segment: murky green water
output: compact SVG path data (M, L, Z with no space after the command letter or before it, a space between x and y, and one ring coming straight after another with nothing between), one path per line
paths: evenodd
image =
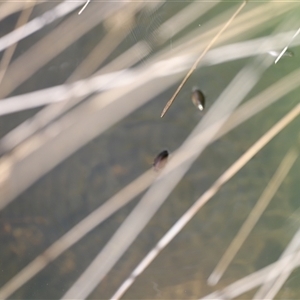
M171 152L180 146L202 117L190 101L190 92L193 86L199 86L206 96L206 111L236 74L249 60L245 59L210 67L203 67L192 76L163 120L159 118L162 109L176 87L169 89L96 138L42 178L3 210L0 215L0 238L1 242L0 279L1 286L61 236L123 187L151 167L154 157L165 148ZM124 299L194 299L216 290L205 283L208 277L244 221L290 147L299 143L299 117L264 148L205 205L192 220L135 282L131 289L125 294ZM299 102L297 89L208 147L198 159L139 237L89 298L94 299L104 299L109 298L137 264L176 221L221 174L276 122ZM299 159L279 189L270 205L218 285L222 287L271 263L278 258L299 226ZM52 263L13 295L13 299L54 299L63 295L89 264L121 224L141 197L137 197L134 201L116 213ZM94 39L102 29L99 25L79 42L70 47L39 72L45 77L35 75L17 91L22 93L61 83L96 43ZM123 46L133 42L143 36L148 37L148 32L184 6L182 3L167 3L150 17L150 25L141 14L137 19L142 24L126 38ZM294 48L295 58L283 60L269 69L249 95L249 99L299 66L300 50ZM1 117L1 135L34 114L36 110ZM300 297L298 284L299 272L295 271L277 296L281 299ZM220 13L223 8L220 4L210 14ZM206 22L207 14L200 21Z

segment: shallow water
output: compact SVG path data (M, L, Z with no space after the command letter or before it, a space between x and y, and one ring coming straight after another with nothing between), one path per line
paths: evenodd
M154 158L162 149L168 149L170 153L180 146L202 117L192 104L190 94L192 87L196 85L206 94L206 112L236 74L249 60L245 59L208 67L204 67L195 72L163 119L159 117L161 110L176 88L172 87L119 122L71 156L28 189L1 212L0 223L1 257L0 268L1 272L0 287L61 236L123 187L151 167ZM299 117L277 136L225 185L209 203L203 207L186 227L161 253L137 280L124 296L124 299L196 299L217 289L207 286L206 280L260 196L287 151L298 142ZM106 299L110 297L138 263L163 235L215 180L263 134L286 113L299 102L296 90L209 146L196 161L157 213L122 258L88 298L93 299ZM271 263L278 258L298 228L298 215L293 214L299 207L298 160L276 194L272 202L216 288L222 287ZM85 269L110 238L139 200L139 196L95 229L11 296L15 299L49 299L61 297ZM101 29L100 25L86 36L70 47L24 84L17 92L22 93L63 82L71 71L96 43L93 39ZM295 47L295 57L284 59L267 71L245 101L296 68L300 53ZM151 19L149 26L141 16L137 19L146 23L131 33L120 47L124 47L134 39L140 39L137 33L149 39L149 31L182 7L180 3L166 3ZM1 117L1 136L22 121L35 114L36 110ZM300 292L296 283L299 274L295 271L279 294L277 298L297 298ZM223 6L218 7L210 13L219 14Z

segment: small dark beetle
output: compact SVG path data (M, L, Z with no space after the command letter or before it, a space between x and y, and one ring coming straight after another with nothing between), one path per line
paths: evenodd
M197 89L193 89L191 97L192 99L193 104L200 110L202 111L204 109L205 105L205 97L203 93L199 90Z
M169 154L167 150L163 150L165 151L160 152L156 157L154 160L153 164L155 171L160 171L165 165L167 161Z

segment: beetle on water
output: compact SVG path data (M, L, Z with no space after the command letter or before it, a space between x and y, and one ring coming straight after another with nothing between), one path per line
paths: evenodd
M167 162L168 156L169 156L169 152L166 150L164 150L158 154L154 160L153 164L153 168L154 166L155 171L159 171L164 167Z
M191 97L193 104L201 111L203 111L205 106L205 97L203 93L198 89L193 89Z

